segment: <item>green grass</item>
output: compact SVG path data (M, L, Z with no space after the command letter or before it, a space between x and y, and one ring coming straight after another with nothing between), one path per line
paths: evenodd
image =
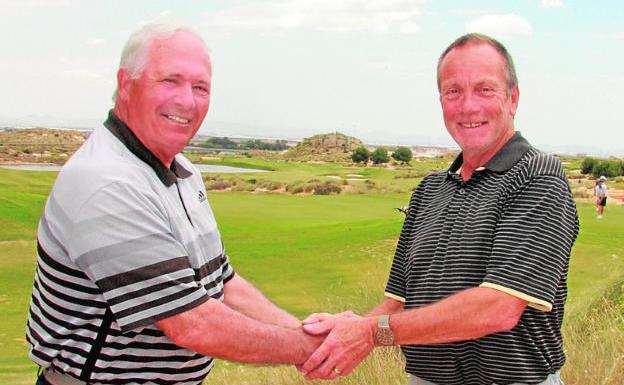
M410 194L406 193L317 196L295 196L284 194L253 194L237 192L209 193L209 199L215 212L227 251L236 270L263 290L274 302L301 317L315 311L324 310L335 311L350 308L362 312L380 300L403 217L393 208L406 205ZM24 332L35 264L35 242L37 221L56 173L6 170L0 168L0 224L3 230L0 236L0 358L0 383L32 385L36 368L26 357ZM593 308L606 289L624 277L624 206L607 206L604 219L598 221L592 204L579 204L581 231L572 254L569 278L569 299L566 311L566 327L571 328ZM394 178L398 173L413 174L422 170L408 169L357 168L325 164L274 163L262 160L245 160L245 162L274 167L277 171L267 174L271 178L312 178L324 175L360 174L380 184L397 182L413 188L418 178ZM259 368L218 362L217 367L207 382L218 384L296 383L298 374L289 368ZM377 353L349 379L340 381L346 384L367 383L403 383L400 356L391 350ZM569 356L576 357L569 350L583 349L582 345L568 346ZM375 365L383 367L381 371L375 369Z
M595 206L588 204L577 204L579 212L580 231L572 253L568 281L569 292L567 309L568 315L580 314L593 301L601 295L614 282L624 278L624 206L608 206L605 210L605 214L602 220L597 219Z
M274 181L289 184L299 181L305 182L315 178L324 181L336 181L335 176L355 187L363 187L366 180L374 182L378 191L394 193L406 193L416 186L422 177L434 170L440 170L448 167L450 163L450 158L426 158L422 160L414 160L407 166L395 164L388 168L384 165L365 167L353 164L297 162L280 160L229 156L219 159L203 160L202 163L247 168L253 168L275 171L270 173L248 173L230 175L218 174L222 179L236 179L236 178Z
M315 196L263 195L239 193L210 193L209 198L214 209L228 254L231 258L236 269L245 277L255 282L274 301L300 316L323 309L327 301L337 295L355 298L360 288L369 283L371 274L378 274L379 280L386 275L396 236L400 230L403 215L393 209L407 204L408 195L361 195Z

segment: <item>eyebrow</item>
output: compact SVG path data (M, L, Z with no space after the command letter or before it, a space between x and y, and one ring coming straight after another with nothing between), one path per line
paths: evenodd
M164 72L160 74L159 75L160 78L173 78L178 79L185 78L185 76L180 73L168 73ZM210 85L211 83L209 80L201 79L192 82L195 83L200 83L206 85Z

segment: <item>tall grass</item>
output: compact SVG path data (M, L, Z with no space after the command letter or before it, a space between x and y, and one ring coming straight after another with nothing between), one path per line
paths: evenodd
M624 280L614 285L604 295L593 303L585 313L569 319L564 326L563 331L567 361L562 371L562 378L566 385L624 385ZM299 385L310 384L294 367L280 366L247 366L224 362L217 362L217 367L208 377L204 384L233 385L265 385L286 384ZM404 371L404 359L398 347L375 349L370 356L357 367L351 375L328 382L315 381L314 383L353 385L374 384L385 385L404 385L407 381L407 375ZM362 302L368 304L374 299L369 290L363 290ZM332 306L332 311L345 308L339 303Z
M271 385L282 384L295 385L328 384L359 385L367 384L374 385L405 385L407 381L407 375L403 370L404 362L403 357L398 348L378 348L348 376L331 381L308 381L293 367L280 366L276 367L243 366L223 363L223 370L216 370L210 374L204 384L239 385Z
M595 301L586 312L574 318L564 326L564 336L565 348L568 361L563 370L562 376L567 385L624 385L624 280L613 286L600 298Z

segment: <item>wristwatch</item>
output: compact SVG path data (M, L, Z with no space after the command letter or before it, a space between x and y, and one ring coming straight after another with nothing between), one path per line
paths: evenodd
M377 328L375 334L375 339L377 344L385 346L390 346L394 344L394 336L389 324L389 315L381 315L378 317Z

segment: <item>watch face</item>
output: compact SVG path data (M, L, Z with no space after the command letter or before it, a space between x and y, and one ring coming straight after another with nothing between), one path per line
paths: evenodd
M393 341L394 339L392 331L388 328L378 328L376 332L376 338L377 342L381 345L393 345Z

